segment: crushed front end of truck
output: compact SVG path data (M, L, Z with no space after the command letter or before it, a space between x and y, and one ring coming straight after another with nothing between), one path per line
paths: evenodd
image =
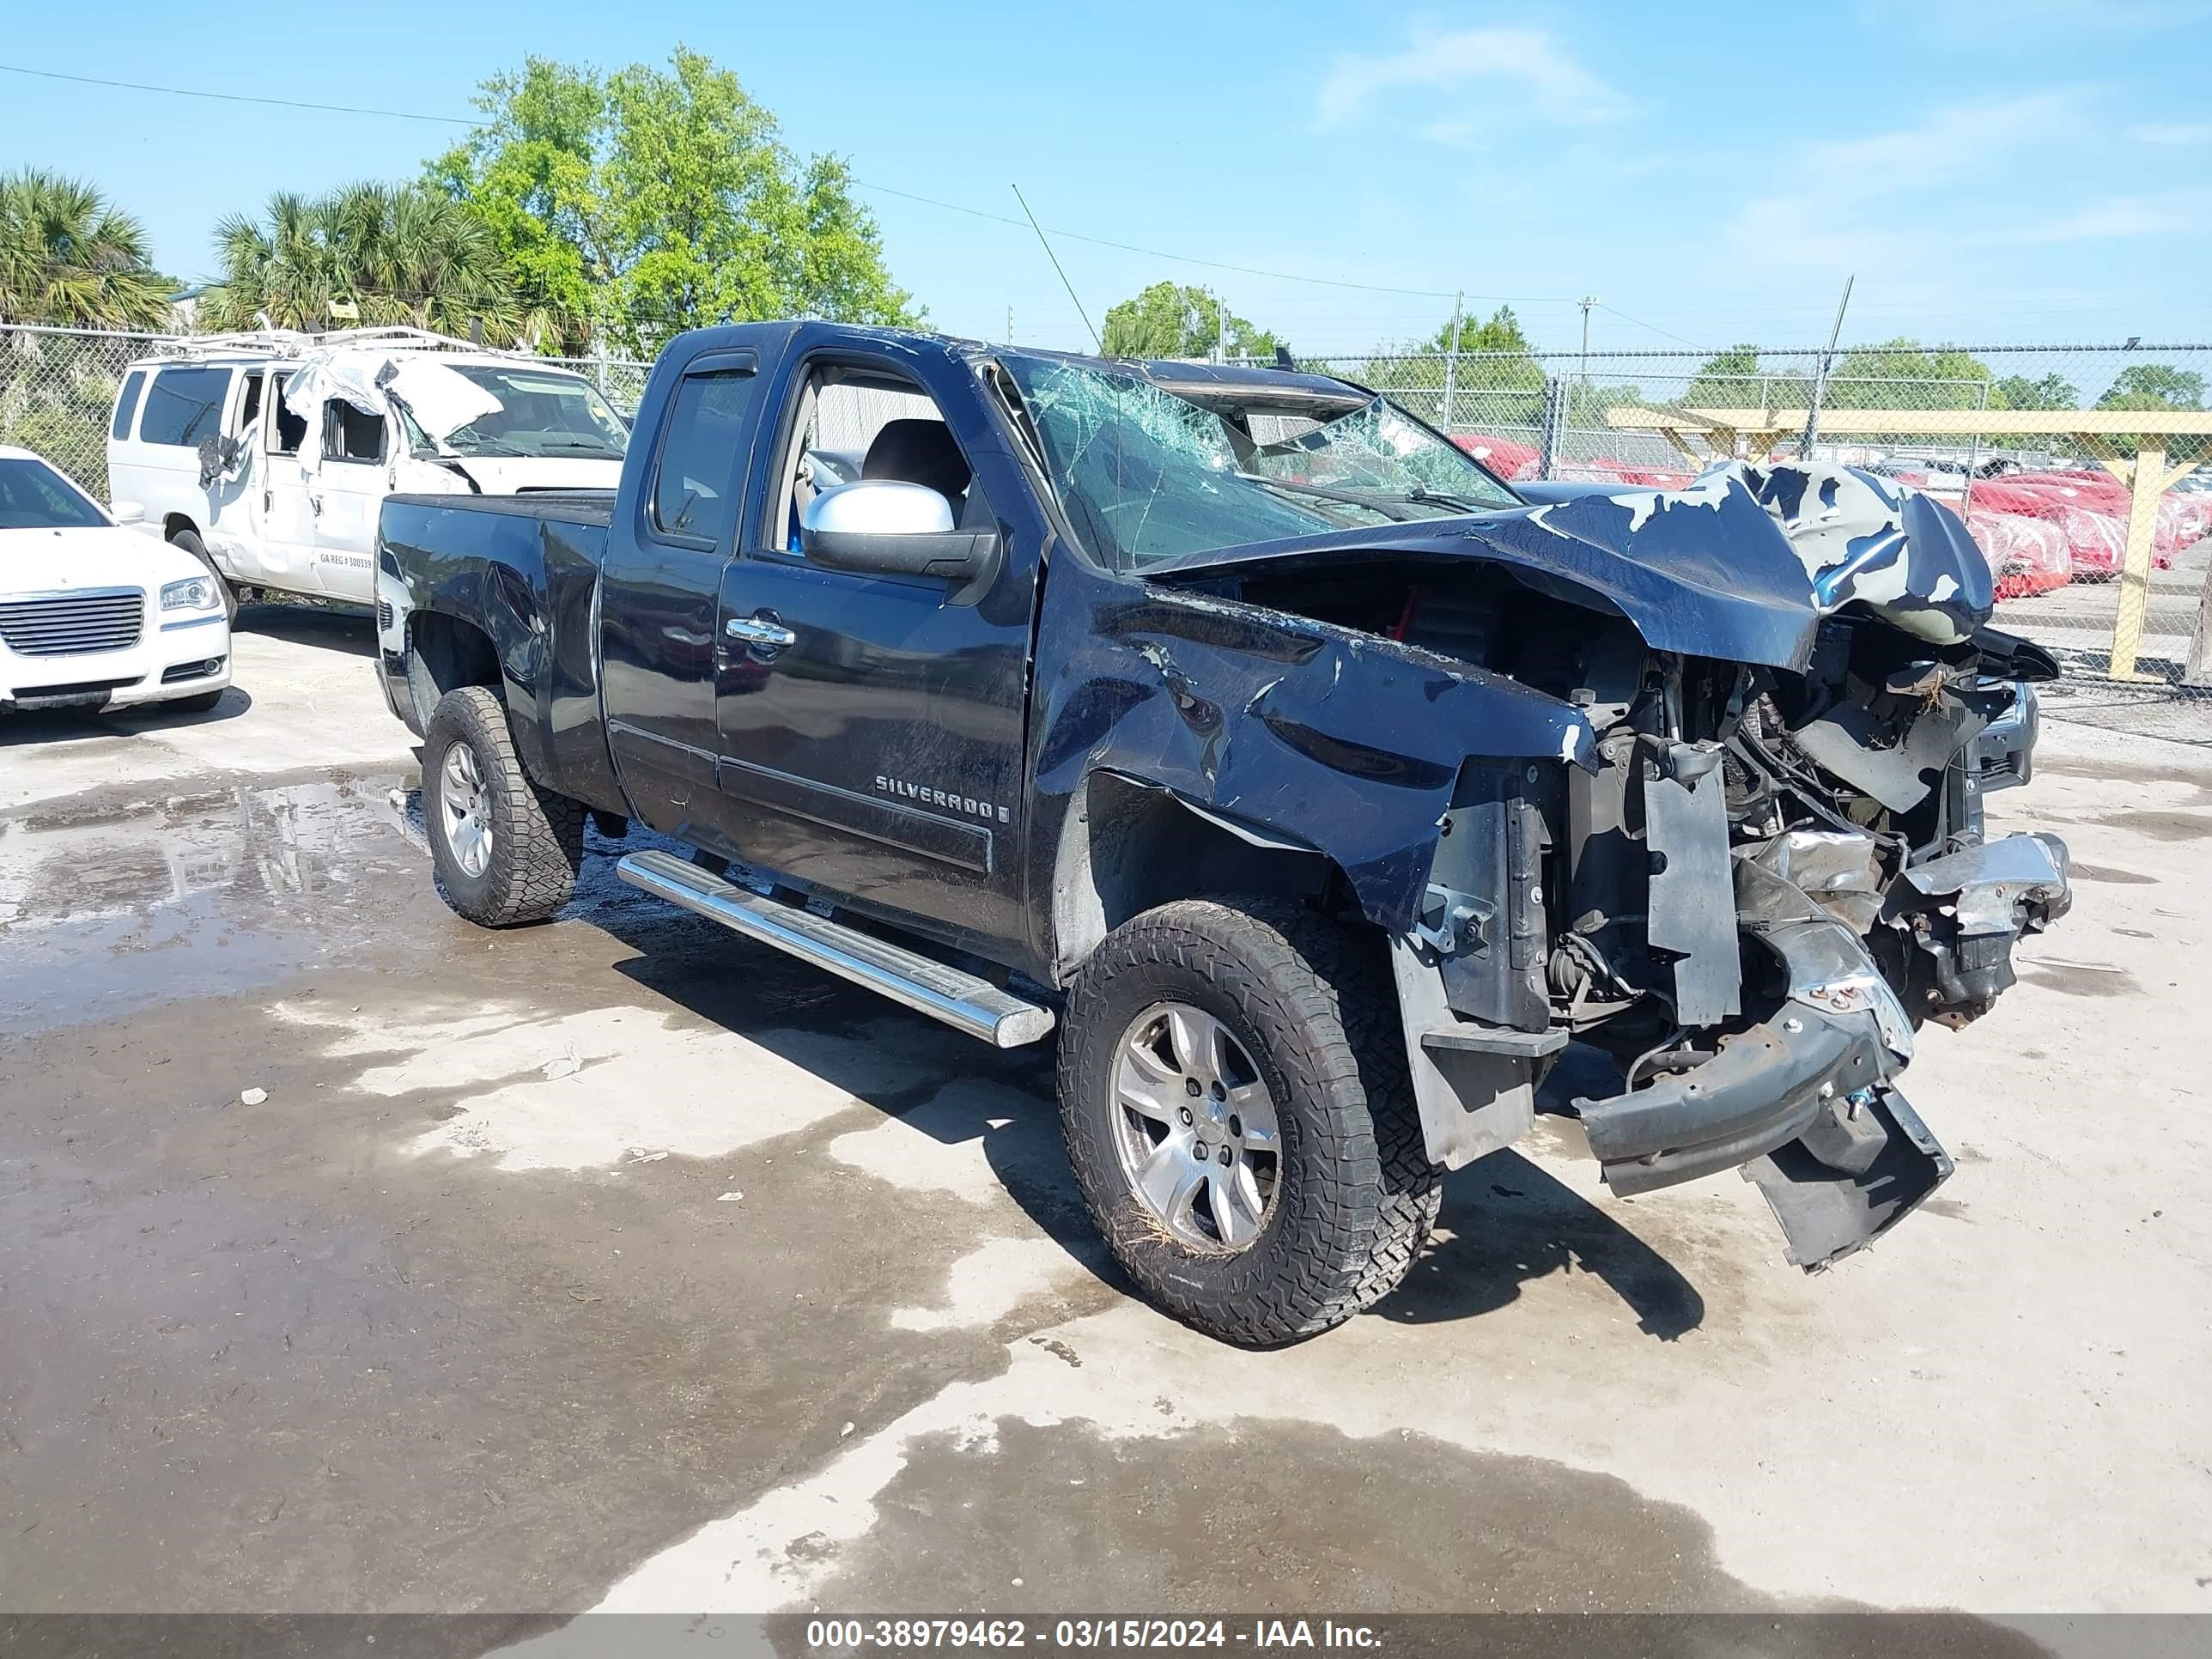
M1794 1263L1815 1270L1865 1245L1929 1195L1953 1166L1899 1085L1923 1022L1970 1023L2014 981L2014 947L2069 907L2067 849L2051 835L1986 836L1981 792L2027 775L2035 682L2057 672L2039 649L1990 629L1988 569L1956 518L1926 497L1844 468L1723 465L1680 493L1560 490L1537 506L1362 541L1209 562L1212 592L1277 613L1376 636L1363 659L1462 665L1453 699L1431 692L1431 736L1416 740L1388 697L1368 702L1367 743L1434 763L1440 722L1469 710L1416 892L1366 883L1363 906L1390 932L1410 1060L1431 1156L1455 1166L1513 1140L1530 1122L1536 1085L1570 1040L1597 1046L1619 1063L1618 1088L1572 1102L1608 1188L1626 1197L1740 1167L1770 1200ZM1401 785L1375 785L1368 804L1384 817L1407 811ZM1333 681L1346 713L1387 676ZM1520 728L1547 711L1560 741L1548 755ZM1352 833L1343 817L1313 842L1325 851Z

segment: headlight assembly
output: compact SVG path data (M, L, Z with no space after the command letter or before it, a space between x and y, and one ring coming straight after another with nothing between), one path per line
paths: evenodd
M160 594L161 608L165 611L211 609L219 603L217 588L213 578L202 576L169 583L162 586Z

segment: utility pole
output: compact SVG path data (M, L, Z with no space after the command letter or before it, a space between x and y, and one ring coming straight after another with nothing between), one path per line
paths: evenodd
M1224 299L1217 292L1213 296L1217 311L1217 335L1216 362L1226 364L1228 358L1226 343L1226 309Z
M1581 298L1577 302L1582 312L1581 335L1581 374L1586 389L1589 383L1589 341L1591 310L1600 303L1598 296L1590 295Z
M1009 302L1006 311L1005 343L1010 345L1013 343L1014 324L1012 306Z
M1443 426L1448 436L1453 426L1457 364L1462 325L1464 290L1456 292L1449 338L1443 405Z

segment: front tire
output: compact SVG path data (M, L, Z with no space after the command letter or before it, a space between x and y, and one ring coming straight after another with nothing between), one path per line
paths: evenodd
M198 533L191 529L179 529L169 537L170 543L203 562L222 594L227 624L234 623L239 608L238 591L217 568Z
M1072 1164L1091 1212L1119 1261L1156 1304L1206 1334L1241 1346L1276 1346L1328 1330L1382 1298L1402 1280L1428 1236L1438 1207L1440 1171L1427 1159L1406 1069L1396 999L1376 946L1294 902L1263 898L1182 900L1143 914L1113 932L1085 964L1072 988L1060 1054L1059 1099Z
M438 891L457 915L485 927L505 927L550 918L569 900L580 863L586 811L581 803L544 789L528 776L516 753L504 708L491 689L470 685L453 690L440 701L426 727L422 792L424 814Z
M159 706L179 712L195 714L211 712L218 706L223 695L222 689L167 700Z

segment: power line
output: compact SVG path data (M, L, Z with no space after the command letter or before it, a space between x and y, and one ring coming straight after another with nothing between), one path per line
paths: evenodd
M401 119L471 128L486 125L481 120L422 112L307 102L259 95L232 94L103 78L0 64L0 72L84 85L236 103ZM1450 291L1425 290L1299 275L1179 254L1047 226L1051 234L1139 255L1271 279L1334 288L1434 299L1451 299ZM1025 229L1024 220L855 178L852 181L861 189ZM1572 303L1549 296L1472 296L1506 303Z
M89 86L325 112L347 113L472 127L483 125L477 121L432 114L302 101L258 95L240 94L134 82L75 75L0 64L0 72Z

